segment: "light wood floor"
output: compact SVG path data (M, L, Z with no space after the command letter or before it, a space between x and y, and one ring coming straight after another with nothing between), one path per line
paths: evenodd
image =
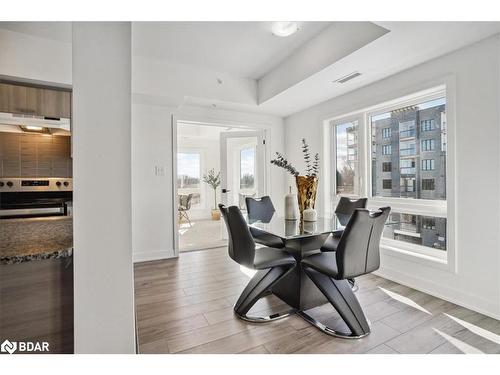
M135 265L135 285L140 353L500 353L500 322L496 320L374 275L363 276L357 279L360 289L356 294L372 324L372 333L363 339L348 340L331 337L314 328L297 316L293 316L265 324L252 324L239 320L233 315L232 306L250 278L228 257L226 248L180 254L179 259L140 263ZM286 309L286 305L275 296L267 296L250 311L256 315ZM315 317L334 326L342 325L339 317L328 304L309 312Z
M221 225L222 221L204 220L195 220L191 219L191 225L184 221L180 224L179 231L179 250L182 252L227 246L227 240L222 239L221 230Z

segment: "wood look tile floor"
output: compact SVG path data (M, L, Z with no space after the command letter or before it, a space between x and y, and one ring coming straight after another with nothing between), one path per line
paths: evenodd
M135 265L135 286L139 347L140 353L236 353L257 354L280 353L364 353L381 354L416 353L500 353L500 321L491 318L374 275L367 275L357 279L359 290L356 294L372 324L372 333L366 337L358 340L345 340L326 335L295 315L281 320L263 324L254 324L242 321L233 315L232 306L250 278L241 268L228 257L226 248L183 253L176 259L139 263ZM267 296L258 302L250 312L256 315L287 310L287 305L274 296ZM344 324L331 306L325 305L309 311L310 315L332 326L340 327Z

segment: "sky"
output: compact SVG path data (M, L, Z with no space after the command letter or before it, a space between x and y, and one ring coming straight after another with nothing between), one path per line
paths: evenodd
M249 147L251 148L246 148L241 150L240 154L241 156L240 161L241 159L241 171L240 176L247 174L253 175L255 173L254 169L255 165L255 148L253 147Z
M337 170L341 170L347 162L347 136L346 129L352 126L352 122L346 122L348 123L341 124L336 127L336 136L337 166Z
M185 175L196 178L200 178L200 154L196 153L178 153L177 164L178 162L177 171L178 176Z

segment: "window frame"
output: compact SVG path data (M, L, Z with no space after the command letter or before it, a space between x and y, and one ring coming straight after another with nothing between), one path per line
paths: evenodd
M332 135L335 129L333 125L358 119L358 144L360 187L360 196L368 197L368 209L374 209L384 206L391 206L394 212L406 213L447 219L447 247L446 251L438 250L423 246L407 244L400 241L384 238L381 242L381 252L388 255L423 264L446 271L457 272L456 242L455 204L455 153L456 135L455 131L456 107L456 78L451 75L403 90L399 90L391 96L386 96L385 101L359 109L355 110L343 115L326 117L323 121L325 140L323 144L323 153L324 157L332 156L328 171L325 175L329 181L324 183L325 191L324 201L331 204L324 204L324 214L331 214L337 201L335 174L329 176L330 172L336 170L336 161L331 152L335 152L335 139ZM386 197L373 197L372 190L372 174L371 161L372 153L370 116L380 114L406 106L413 105L442 97L446 97L446 140L447 150L446 173L447 195L446 200L436 200Z
M391 161L389 162L382 162L382 169L381 173L391 173L392 171L392 163ZM385 169L385 168L388 164L388 170Z
M382 129L382 137L383 139L387 139L392 137L392 129L390 127L386 127Z
M433 200L389 197L381 197L373 196L372 187L372 172L370 167L367 171L367 197L381 207L386 204L392 207L398 207L398 212L400 207L411 209L427 209L438 212L441 214L446 214L446 204L447 200ZM365 138L371 140L371 127L370 117L385 113L406 106L415 105L424 102L440 98L444 96L447 100L447 112L448 110L448 97L445 88L437 88L434 92L422 95L416 94L411 99L398 101L395 99L393 104L386 106L382 104L374 109L364 111L365 123ZM371 166L372 147L371 142L367 142L367 152L370 158L368 161ZM448 175L448 163L449 157L447 153L447 177ZM448 138L446 143L449 143ZM447 184L448 186L448 177Z
M437 129L435 123L434 119L428 119L426 120L421 120L420 123L420 132L428 132L433 131ZM427 128L423 126L424 122L425 124L429 123L431 127Z
M435 159L433 158L428 158L426 159L422 159L421 162L421 170L424 171L434 171L435 169Z
M330 169L331 181L329 186L330 196L330 201L332 206L330 210L325 208L325 212L334 212L334 206L342 196L352 198L362 197L364 189L362 176L364 175L364 168L363 163L360 162L364 156L364 152L363 148L364 142L362 131L363 118L360 113L353 116L345 116L334 119L328 122L330 130L330 138L332 141L331 147L332 163L330 163ZM359 190L359 194L337 194L337 174L336 176L337 168L336 164L337 156L337 142L336 127L343 124L357 121L358 143L357 151L358 159L358 172L356 178L358 182Z

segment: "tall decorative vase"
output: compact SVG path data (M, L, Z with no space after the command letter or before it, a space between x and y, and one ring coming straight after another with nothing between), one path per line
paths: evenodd
M297 196L296 194L292 194L292 189L290 185L289 189L289 193L285 197L285 219L288 220L297 220L299 217L298 201Z
M304 210L309 208L314 209L315 205L316 197L318 182L318 178L315 176L296 176L297 192L298 203L299 207L300 217L302 220Z

